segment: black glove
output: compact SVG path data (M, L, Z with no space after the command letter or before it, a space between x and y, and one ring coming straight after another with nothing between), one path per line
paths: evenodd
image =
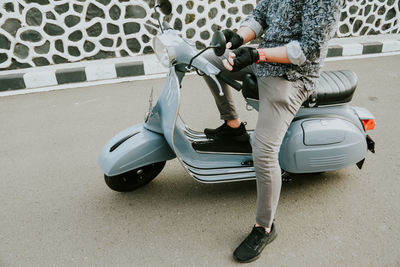
M243 45L244 40L243 39L240 35L233 31L229 29L226 29L222 31L225 37L226 41L226 43L230 42L232 43L232 47L230 47L230 49L234 49L238 48L242 45Z
M236 56L233 60L233 66L232 72L238 71L242 69L247 66L257 62L259 59L259 54L256 48L246 47L241 47L239 48L234 50L233 52Z

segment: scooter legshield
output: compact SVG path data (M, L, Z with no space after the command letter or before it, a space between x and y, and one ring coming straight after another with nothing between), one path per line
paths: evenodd
M169 160L175 158L175 153L170 148L163 135L150 131L143 127L143 124L138 124L124 130L112 138L103 148L100 154L98 162L105 175L110 176L118 175L134 169L154 163Z

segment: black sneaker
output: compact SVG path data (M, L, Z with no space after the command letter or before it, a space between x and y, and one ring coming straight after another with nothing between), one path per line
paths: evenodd
M251 232L247 238L237 247L233 254L234 259L239 262L244 263L253 261L257 259L260 255L265 246L270 243L275 239L277 235L274 224L272 224L270 233L266 233L264 227L258 227L254 226Z
M206 133L207 138L217 140L227 139L244 142L249 140L249 136L246 130L244 122L243 124L242 122L238 128L233 128L229 127L225 121L221 126L215 129L206 128L204 131L205 135Z

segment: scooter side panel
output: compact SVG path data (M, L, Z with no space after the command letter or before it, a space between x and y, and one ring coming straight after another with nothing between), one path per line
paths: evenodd
M103 148L99 157L99 164L104 173L108 176L113 176L153 163L169 160L175 158L175 153L170 148L163 135L145 129L142 124L137 124L123 131L112 138Z
M306 146L305 137L308 133L304 131L303 122L310 123L320 124L322 119L307 119L294 122L287 131L280 151L279 158L281 167L286 171L294 173L306 173L321 172L342 169L358 162L365 158L367 151L367 147L365 135L360 129L349 121L332 119L331 124L337 124L337 129L340 129L344 137L336 138L337 131L332 127L331 129L327 128L322 134L326 136L326 141L324 145L320 140L314 143L309 141ZM332 142L335 138L341 142Z

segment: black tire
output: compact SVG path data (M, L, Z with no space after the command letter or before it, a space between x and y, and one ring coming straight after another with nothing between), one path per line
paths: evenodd
M105 181L108 186L113 190L120 192L125 192L132 191L147 184L152 180L161 172L165 165L167 161L160 162L151 164L132 170L122 174L114 176L110 176L104 175Z

